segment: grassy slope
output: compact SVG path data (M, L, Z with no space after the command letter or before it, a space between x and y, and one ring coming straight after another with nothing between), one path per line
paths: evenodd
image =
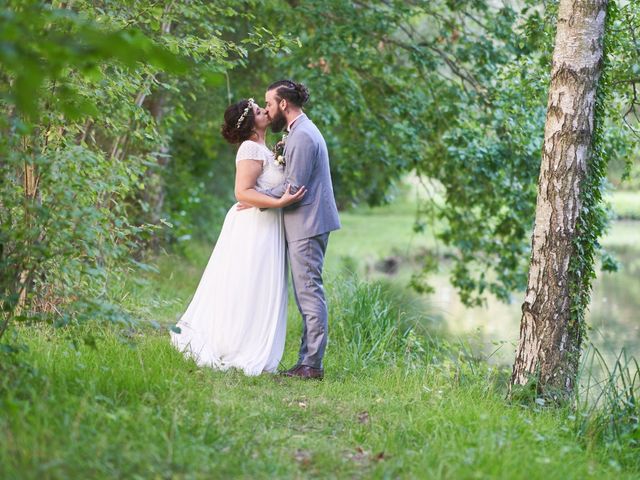
M271 377L247 378L235 372L225 374L196 368L169 347L165 335L144 331L134 349L108 333L95 350L85 346L75 352L56 335L43 330L24 334L32 350L28 360L39 371L34 377L18 381L2 394L1 429L5 438L0 447L1 478L251 478L321 476L354 477L457 478L582 478L633 477L633 469L618 473L615 463L601 446L589 446L574 436L571 419L562 411L538 411L505 405L499 379L487 369L455 368L442 362L407 371L401 364L378 365L363 371L346 372L340 368L339 352L329 352L335 359L328 368L328 377L323 383L308 383Z

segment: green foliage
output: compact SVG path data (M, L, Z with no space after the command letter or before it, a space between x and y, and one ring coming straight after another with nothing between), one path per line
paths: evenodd
M640 106L638 95L640 84L640 51L638 47L640 27L640 4L635 0L628 2L617 2L612 5L611 14L613 18L607 39L609 52L607 98L605 121L612 125L604 131L603 145L607 146L607 153L611 162L624 166L623 173L613 180L631 188L638 189L638 176L637 171L640 164Z
M520 13L506 7L497 11L487 8L482 15L487 17L486 23L496 29L483 32L494 41L487 41L485 57L491 60L475 77L480 84L480 91L469 94L464 82L460 82L460 110L441 137L445 154L441 163L430 167L427 161L420 165L419 172L427 177L436 178L444 186L445 203L441 204L426 203L422 214L444 220L446 225L438 237L455 249L451 280L466 304L480 304L488 291L502 300L509 300L512 291L522 289L526 282L526 264L529 248L527 236L535 203L535 188L543 135L546 87L548 82L549 46L553 31L550 27L554 9L547 9L544 16L535 9L523 8ZM493 15L500 21L489 21ZM512 30L505 38L504 30ZM472 53L469 58L476 58L478 54Z
M336 194L342 207L363 200L375 206L392 198L391 184L411 170L439 185L445 202L426 201L419 212L419 220L439 225L438 238L454 249L452 281L467 304L479 304L488 292L508 301L513 290L525 287L528 233L535 203L535 188L542 140L554 12L553 4L542 13L532 1L519 10L512 6L494 6L484 2L432 2L428 4L327 2L305 1L291 9L276 2L265 11L264 20L273 29L276 22L290 25L292 34L299 36L302 46L272 61L275 70L304 81L311 89L310 115L320 126L329 142ZM267 83L272 70L259 54L251 58L251 70L240 70L232 75L232 83L240 83L244 72ZM413 284L422 288L417 275Z
M363 201L375 206L394 198L394 182L412 170L444 186L445 205L426 202L420 215L435 223L447 223L439 238L456 249L454 282L468 303L478 303L488 290L506 300L510 291L524 284L528 229L535 200L535 176L541 144L546 71L544 39L550 28L537 9L517 11L510 7L493 8L482 2L416 4L309 0L292 5L284 2L266 2L258 18L232 19L238 33L264 27L269 31L279 31L284 24L296 42L285 44L288 50L275 53L270 49L250 50L246 60L228 74L232 98L260 97L265 85L282 76L299 79L311 87L312 99L307 111L326 136L331 154L334 185L338 202L343 208ZM196 105L207 105L193 110L193 122L176 138L178 144L199 154L187 163L173 162L167 171L167 178L181 180L168 204L171 223L183 225L179 236L189 234L190 218L202 218L202 204L210 205L213 196L229 198L230 190L214 186L213 178L204 186L188 187L187 182L200 178L229 156L229 148L196 132L216 132L226 102L227 85L220 85L214 93L194 91ZM210 176L222 176L232 183L227 163ZM487 270L497 275L476 274Z
M116 61L133 69L141 61L159 68L175 72L186 72L186 63L165 49L159 46L137 29L114 31L107 30L93 19L67 8L57 8L37 0L5 2L0 13L3 27L0 33L0 62L3 66L3 81L0 87L0 93L8 103L15 105L19 111L32 119L36 116L41 106L38 101L44 94L43 88L46 80L60 82L58 94L52 98L53 108L76 120L83 114L98 114L93 99L79 95L72 82L65 81L71 71L85 78L95 80L101 77L99 66L103 62Z
M209 242L215 241L226 212L235 201L234 194L235 160L231 147L223 144L221 135L219 135L224 97L218 103L203 101L199 99L186 101L185 110L189 112L191 121L177 124L174 130L171 146L172 159L164 171L167 198L165 212L173 227L167 234L167 242L197 238L205 239Z
M451 280L466 304L480 304L488 291L502 300L509 300L512 291L524 289L529 251L529 230L535 204L535 191L544 127L546 94L555 26L556 2L550 2L543 11L528 3L518 12L508 6L497 10L488 6L457 6L445 14L457 19L458 8L464 12L463 18L486 19L482 30L487 42L476 42L471 25L451 20L447 27L471 33L461 41L444 42L442 49L453 49L456 68L473 75L473 80L450 67L455 81L445 82L446 89L437 96L448 108L437 115L424 115L424 119L434 125L447 114L451 116L436 138L416 134L431 151L419 160L416 169L419 174L436 181L443 190L444 202L426 201L420 215L445 222L437 237L455 249ZM633 130L623 122L623 114L631 104L632 112L635 99L629 80L629 69L640 60L631 40L639 13L637 1L623 6L624 12L611 30L609 52L610 57L624 59L623 64L610 71L609 95L600 119L602 142L607 147L606 160L631 162L638 152ZM598 239L604 229L594 224L595 230L588 226L589 234ZM427 260L425 267L426 274L435 265ZM428 82L430 88L439 83L435 79ZM414 126L419 121L420 115L413 115ZM433 75L443 74L441 66ZM452 31L443 38L454 38ZM593 196L594 206L600 198Z
M159 7L149 4L75 2L71 5L32 1L4 3L0 10L4 26L0 35L0 131L0 171L0 304L4 308L0 324L0 338L11 320L44 319L60 324L95 318L118 321L131 321L123 292L114 287L125 277L149 267L142 262L146 246L154 243L164 222L161 213L162 185L157 174L169 156L165 151L175 122L187 119L178 85L219 85L223 71L234 63L230 56L245 54L243 49L221 39L222 29L214 23L217 16L237 14L222 4L212 5L205 1ZM179 33L171 36L174 23L180 25Z
M3 164L2 173L4 180L1 192L5 208L0 215L3 233L3 254L1 259L3 286L11 296L10 284L14 289L22 288L14 283L22 272L28 272L29 282L27 310L35 314L56 314L59 322L68 323L73 311L90 318L103 306L102 313L109 318L108 310L112 310L105 292L110 274L115 274L114 264L118 261L132 268L129 243L131 235L140 233L143 228L130 225L122 200L133 187L136 174L130 166L109 162L100 154L78 146L30 157L41 178L38 201L25 197L24 192L15 186L20 181L14 164Z

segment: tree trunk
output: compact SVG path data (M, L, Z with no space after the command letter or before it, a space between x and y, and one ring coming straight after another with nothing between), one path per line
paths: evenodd
M164 205L165 193L165 186L161 171L167 167L169 159L169 147L166 137L156 149L157 153L155 156L157 167L146 168L144 175L144 189L141 193L143 201L148 205L149 210L146 222L155 225L159 225ZM163 89L159 89L143 100L142 106L147 108L154 120L156 127L159 129L166 111L169 98L169 92ZM164 20L161 25L161 35L170 35L174 24L168 16L174 2L170 2L165 8L163 16ZM157 252L160 245L160 238L153 234L147 247ZM164 75L160 72L154 76L154 80L160 82Z
M162 171L167 168L170 156L170 149L167 142L163 141L157 148L157 154L155 155L157 167L146 168L144 181L145 189L141 192L143 200L148 205L149 209L147 222L155 225L159 225L164 205L165 193L166 191ZM159 90L149 97L145 105L152 116L157 127L160 128L164 116L167 108L168 94L168 90ZM159 236L155 235L150 239L149 247L155 251L159 248L161 242ZM162 74L159 74L159 78L162 78Z
M574 256L580 253L574 248L577 237L576 223L581 210L582 181L588 176L594 129L594 116L597 86L603 65L603 46L607 0L560 0L543 145L532 246L532 253L526 295L523 304L519 343L511 380L510 393L515 385L526 385L530 380L534 382L538 394L557 401L568 398L573 391L579 362L583 328L574 309L579 307L571 296L570 287L580 281L579 272L572 272L570 264Z
M30 208L29 204L34 201L38 195L38 190L39 176L37 175L35 165L25 162L23 172L24 205L25 211L25 221L31 222L31 217L29 214ZM18 316L22 311L26 305L26 301L29 288L31 284L33 271L32 269L23 269L20 274L18 281L19 285L18 296L18 301L14 313Z
M149 109L157 127L161 122L165 112L168 93L162 89L156 92L151 91L153 84L158 82L162 75L162 71L155 74L149 74L143 82L141 90L135 98L135 106ZM151 216L147 223L158 224L164 203L165 191L161 176L156 169L148 168L145 172L144 185L145 189L142 193L143 200L149 204ZM126 157L129 138L128 134L123 134L114 140L110 155L115 161L122 161ZM170 35L173 23L169 15L176 1L171 1L164 8L161 19L161 35ZM163 168L168 162L169 146L164 142L155 149L160 154L156 156L158 167ZM154 238L151 246L155 248L158 240ZM129 120L129 127L133 129L133 120Z
M128 134L124 134L115 138L110 155L113 160L123 160L126 156L126 146L128 139ZM137 95L134 102L137 107L142 107L147 97L147 92L151 87L157 75L149 74L144 80L140 91ZM175 1L171 1L164 8L161 19L161 35L169 35L171 31L172 22L170 18L168 18L170 12L174 5ZM131 128L132 122L130 119L129 125Z

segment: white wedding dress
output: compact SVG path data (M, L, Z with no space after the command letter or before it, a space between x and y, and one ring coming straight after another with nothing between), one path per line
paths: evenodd
M181 333L170 332L172 344L186 355L195 359L198 365L224 370L234 366L248 375L259 375L264 371L273 372L277 369L284 349L288 295L287 290L287 268L282 210L253 208L237 211L235 204L227 213L220 235L189 306L177 324ZM272 188L284 181L284 168L275 163L273 154L264 146L252 141L244 141L236 154L236 162L249 159L263 160L263 170L257 181L257 187Z

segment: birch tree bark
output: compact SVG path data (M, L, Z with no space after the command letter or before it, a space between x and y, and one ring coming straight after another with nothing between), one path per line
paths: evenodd
M584 179L589 175L589 163L592 146L597 85L602 71L607 0L560 0L548 102L532 244L532 250L526 295L523 303L519 343L511 377L510 393L515 385L525 385L530 381L536 381L537 394L557 400L568 397L573 392L579 361L584 327L575 314L575 308L580 308L571 297L571 285L581 284L580 271L574 272L569 268L573 257L580 254L576 246L577 235L576 224L581 212L581 190Z

